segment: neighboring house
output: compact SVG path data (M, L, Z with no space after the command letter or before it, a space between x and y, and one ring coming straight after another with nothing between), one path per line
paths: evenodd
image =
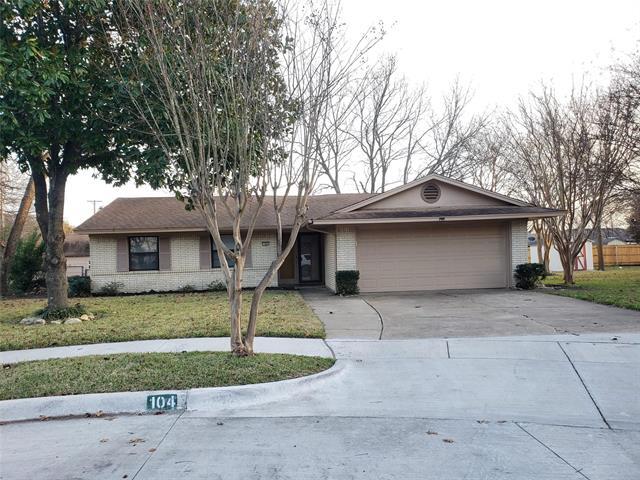
M76 233L71 233L66 235L64 246L64 252L67 262L67 276L75 276L77 275L84 276L89 274L90 260L90 243L89 236Z
M504 288L512 286L514 266L528 261L527 242L527 220L562 215L563 211L541 208L467 184L436 175L431 175L381 194L338 194L309 197L309 225L299 235L293 250L273 280L272 286L323 285L335 291L335 273L339 270L359 270L361 292L481 288ZM109 282L120 282L124 292L162 291L177 290L187 285L205 290L212 281L224 281L217 252L200 214L196 211L186 211L183 204L174 198L120 198L106 206L75 230L90 236L92 289L99 290ZM272 207L264 206L258 217L244 276L244 286L256 286L276 254L275 222ZM291 198L283 213L283 225L291 225L295 208L295 198ZM231 220L223 214L219 219L221 231L230 234Z
M603 245L618 245L637 244L625 228L621 228L617 227L609 228L610 227L604 228L603 226L602 231ZM590 239L595 245L598 241L597 230L590 231Z
M594 246L592 240L587 240L580 253L576 258L574 262L574 270L579 271L594 270L593 255L593 250ZM551 272L558 272L563 271L563 269L559 254L555 247L552 246L549 258L549 268ZM538 260L537 246L535 234L529 233L529 254L530 262L535 263L542 263L542 260Z

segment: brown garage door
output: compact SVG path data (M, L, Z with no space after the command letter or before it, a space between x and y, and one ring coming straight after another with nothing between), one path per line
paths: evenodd
M365 292L479 288L500 288L507 287L509 255L507 247L508 230L506 224L478 223L416 224L409 226L359 227L357 231L357 263L360 274L360 290Z

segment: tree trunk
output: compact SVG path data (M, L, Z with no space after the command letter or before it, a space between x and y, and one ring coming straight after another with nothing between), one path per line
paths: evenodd
M550 259L551 247L549 244L545 244L544 248L543 261L545 272L545 273L549 274L551 273L550 266Z
M264 292L271 282L274 276L278 271L287 257L290 253L300 230L300 225L294 225L290 233L289 241L286 246L271 264L267 272L254 291L253 294L246 335L244 342L249 354L253 354L253 345L256 331L258 310L260 301Z
M543 263L544 260L543 260L545 252L543 250L543 240L540 235L537 235L536 242L536 246L538 263Z
M564 284L571 285L575 284L573 275L574 271L574 258L571 253L567 247L562 247L558 245L557 247L560 258L563 268L563 276Z
M230 305L230 324L231 328L230 343L232 353L238 356L245 356L251 353L247 349L242 337L242 300L243 296L242 285L242 274L244 266L244 258L237 258L233 269L232 280L232 284L229 289Z
M66 260L63 249L65 238L63 225L64 209L64 200L67 175L64 171L60 170L50 176L48 199L48 208L45 263L46 269L45 274L49 309L59 309L68 308L68 286L66 274Z
M18 242L20 238L34 199L35 190L33 178L31 178L26 187L17 213L10 231L4 251L1 258L2 264L0 270L0 297L4 296L8 294L8 278L12 261L16 251Z
M46 178L44 174L34 169L35 162L31 166L31 167L35 190L35 197L34 201L35 205L36 219L40 228L42 239L46 245L48 230L48 210L47 189Z
M600 223L597 228L597 241L598 263L598 270L603 271L605 270L604 254L603 243L602 228Z

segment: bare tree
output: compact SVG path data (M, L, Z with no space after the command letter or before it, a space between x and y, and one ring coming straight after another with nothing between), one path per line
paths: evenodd
M11 263L31 209L34 197L34 187L33 180L20 172L16 164L10 161L0 162L0 297L7 295L8 291L8 279Z
M427 108L423 87L412 91L404 77L398 77L397 68L397 59L392 56L381 60L379 66L371 68L366 73L364 86L357 92L354 127L351 133L362 159L362 174L352 177L358 191L373 193L384 192L390 182L389 176L392 166L398 161L404 161L406 173L410 167L413 156L420 146L420 141L425 134L420 126Z
M619 82L614 80L607 90L598 92L595 102L593 115L595 148L594 153L600 174L607 178L608 182L600 182L596 191L596 209L594 225L597 233L597 247L599 256L598 269L605 270L603 249L602 226L609 210L624 196L627 191L638 185L638 179L634 176L640 152L640 125L637 121L638 109L640 105L640 96L632 95Z
M456 178L463 178L469 175L476 165L473 154L474 143L486 127L488 123L488 116L484 114L470 114L469 110L472 99L470 88L463 86L457 78L452 85L448 93L444 95L440 103L432 108L429 124L425 129L426 135L420 140L424 158L414 174L415 179L431 173L436 173Z
M566 102L559 101L553 90L543 86L540 94L531 93L528 100L521 100L518 111L509 116L510 147L513 158L509 167L514 177L519 179L522 190L527 193L531 201L542 206L565 209L566 213L563 217L551 218L545 221L563 265L565 283L573 283L574 261L589 236L591 228L600 224L605 206L626 175L633 155L631 150L629 116L623 113L629 107L618 104L615 95L597 95L585 88L574 90Z
M28 177L20 172L16 163L10 157L4 161L0 162L0 242L6 241L12 221L12 217L16 214L21 197L28 181Z
M464 178L472 183L485 189L502 193L506 195L512 195L517 192L517 183L513 180L507 167L509 161L508 140L508 135L502 122L494 121L487 124L469 143L467 154L469 158L467 162L469 166L468 171Z
M340 12L325 1L317 7L292 11L266 0L232 2L198 0L185 5L166 0L149 3L142 0L122 0L128 16L122 32L138 50L140 63L139 79L147 84L131 92L139 113L162 146L173 170L184 180L174 187L202 214L218 250L230 304L231 348L236 355L252 354L260 298L291 250L300 229L307 221L307 199L313 188L318 174L318 135L331 98L349 75L360 57L375 40L365 41L339 63L332 61ZM277 255L254 291L246 334L242 335L241 317L244 267L259 213L266 209L273 211L277 225ZM234 244L231 248L223 242L220 231L221 215L232 219ZM294 218L283 219L284 208L294 204ZM159 99L161 107L159 112L150 107ZM285 228L290 231L289 241L283 242Z
M318 133L318 158L322 179L326 178L327 182L318 184L319 191L328 188L341 194L342 177L348 167L354 151L358 147L353 137L350 133L353 128L355 99L357 89L361 88L362 82L352 81L350 84L338 90L329 103L326 114L323 118L321 127Z

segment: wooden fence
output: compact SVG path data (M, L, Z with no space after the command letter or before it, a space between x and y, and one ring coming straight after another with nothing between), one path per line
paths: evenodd
M640 245L613 245L609 246L603 246L603 253L605 264L605 266L623 266L640 265ZM594 267L597 268L599 258L597 246L595 243L593 246L593 259Z

